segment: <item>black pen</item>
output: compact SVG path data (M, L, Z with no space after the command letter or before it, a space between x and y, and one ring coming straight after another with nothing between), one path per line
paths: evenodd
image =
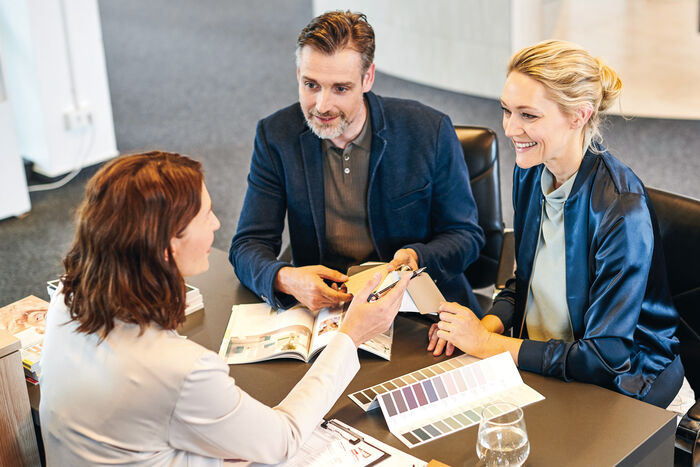
M382 295L394 287L399 281L398 280L383 289L379 291L374 292L369 295L367 301L369 302L378 299ZM411 280L419 275L425 271L426 267L422 267L414 271L409 280Z

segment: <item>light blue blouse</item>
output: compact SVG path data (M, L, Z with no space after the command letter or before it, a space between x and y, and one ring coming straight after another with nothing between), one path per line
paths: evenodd
M566 297L566 269L565 246L564 205L572 189L576 173L558 188L554 189L554 175L544 167L541 178L541 187L544 199L539 239L534 261L526 311L526 323L528 334L531 339L542 341L557 339L572 342L574 338Z

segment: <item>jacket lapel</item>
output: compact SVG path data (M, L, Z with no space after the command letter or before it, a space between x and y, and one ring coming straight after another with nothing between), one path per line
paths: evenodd
M377 96L372 91L365 94L369 112L372 132L372 139L368 175L367 212L370 234L376 251L380 258L384 260L382 253L384 249L383 246L383 241L387 235L386 228L380 215L374 216L373 206L381 206L385 200L381 200L382 192L381 179L377 179L377 172L387 146L387 142L383 135L385 128L384 110L382 104Z
M300 142L302 159L304 174L307 186L307 194L318 244L320 264L322 264L325 253L326 244L325 239L326 235L325 230L325 209L322 149L321 140L310 131L312 130L308 129L300 134Z
M585 331L584 314L588 307L588 294L591 285L589 281L592 264L588 264L589 258L588 254L581 254L582 245L591 245L592 240L589 236L589 204L591 183L590 178L596 168L597 157L591 153L587 153L583 159L570 194L565 204L564 211L564 216L566 243L565 259L566 263L566 280L567 302L575 340L582 338Z
M368 107L368 111L371 121L372 139L369 168L369 182L368 191L371 194L373 184L377 169L380 163L385 151L387 143L383 135L385 128L384 110L377 96L372 91L365 94ZM369 207L371 204L368 196Z

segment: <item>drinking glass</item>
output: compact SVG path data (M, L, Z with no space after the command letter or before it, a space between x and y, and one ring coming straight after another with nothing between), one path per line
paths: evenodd
M476 450L479 458L485 466L521 466L529 456L530 448L522 409L516 405L506 402L494 402L485 406L482 411L482 418L480 422Z

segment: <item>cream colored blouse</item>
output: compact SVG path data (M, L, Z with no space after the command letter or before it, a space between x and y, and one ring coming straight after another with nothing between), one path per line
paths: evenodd
M61 293L57 293L49 308L41 366L41 389L40 418L48 465L177 465L200 466L220 465L224 458L243 459L266 463L277 463L293 455L338 398L359 369L357 352L349 336L339 332L309 370L284 400L275 409L264 405L237 387L227 364L214 353L176 333L151 326L139 337L139 326L120 322L101 344L95 334L75 333L76 323L71 321Z

